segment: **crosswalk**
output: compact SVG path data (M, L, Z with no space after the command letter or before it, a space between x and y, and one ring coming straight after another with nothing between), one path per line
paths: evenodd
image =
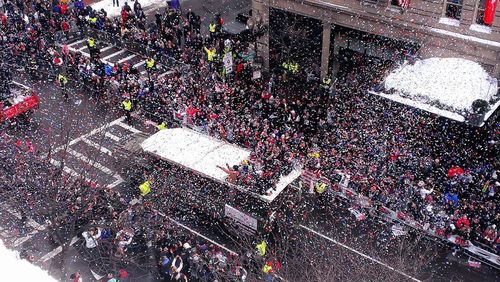
M120 145L122 141L137 133L148 134L148 128L135 128L141 124L133 126L124 122L125 118L121 117L88 132L53 150L49 157L52 164L63 168L64 173L77 177L83 177L97 186L118 189L118 185L125 182L115 166L115 158L113 148ZM59 246L54 249L55 245L51 238L45 222L40 223L40 219L27 218L23 232L20 230L22 217L18 207L13 207L4 201L0 206L0 238L6 245L19 251L27 248L34 257L36 263L42 265L60 254L63 249ZM81 239L74 237L71 241L71 246Z
M55 166L62 167L63 171L75 177L80 177L85 179L89 182L101 187L113 188L119 185L123 182L123 178L115 167L116 162L116 158L113 154L113 148L119 145L121 141L136 133L144 132L124 122L124 116L71 140L68 144L59 146L51 152L50 161Z
M117 47L113 45L98 41L96 45L100 52L101 61L106 64L113 66L116 64L120 64L127 63L137 69L142 75L146 75L145 60L146 58L129 50ZM91 57L86 43L86 39L80 39L75 41L67 43L68 49L72 52L81 52L84 57ZM159 77L162 77L172 72L166 70L159 73Z

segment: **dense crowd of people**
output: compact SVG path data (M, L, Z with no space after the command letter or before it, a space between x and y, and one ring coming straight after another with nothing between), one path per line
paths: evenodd
M316 81L308 81L301 74L282 70L265 79L254 77L256 71L248 44L235 38L222 36L223 20L217 16L208 28L209 37L203 38L200 17L191 11L184 14L172 9L156 14L154 23L148 24L140 5L124 6L120 18L108 18L105 11L93 11L78 0L69 8L57 0L55 4L45 1L17 1L15 5L5 5L0 31L2 49L13 57L15 66L35 66L39 73L59 74L66 71L69 79L95 93L105 93L103 98L120 103L124 96L133 101L134 109L139 108L157 122L172 126L181 123L221 139L253 149L250 159L235 167L222 167L228 174L228 181L254 188L261 193L297 166L316 171L327 177L337 169L351 176L350 187L371 198L375 206L383 205L418 221L425 228L433 227L443 234L458 234L466 240L473 240L498 253L500 248L499 227L499 133L498 123L488 129L478 129L437 118L429 114L366 95L365 90L379 78L365 75L370 69L354 68L346 73L347 82L320 86ZM146 55L156 60L156 65L143 75L127 63L106 66L100 59L98 52L90 58L52 46L50 34L76 31L103 31L124 41L143 45ZM182 239L180 244L166 242L161 259L175 265L213 254L209 248L202 251L200 245ZM229 51L234 54L234 71L229 73L223 67L222 56ZM184 279L185 271L172 272L170 265L165 273ZM65 68L57 64L58 57L64 58ZM160 70L170 70L169 74L159 77Z

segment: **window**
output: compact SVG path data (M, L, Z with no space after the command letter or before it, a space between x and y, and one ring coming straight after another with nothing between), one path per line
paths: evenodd
M451 18L453 19L460 20L462 8L462 0L445 0L445 9L444 13L447 18Z
M363 4L367 5L371 5L375 6L382 2L382 0L363 0L363 2L362 0Z
M399 6L397 7L401 6L400 0L391 0L389 1L391 6Z
M478 0L478 1L475 14L475 23L481 25L486 25L484 22L484 15L486 3L486 2L490 0Z

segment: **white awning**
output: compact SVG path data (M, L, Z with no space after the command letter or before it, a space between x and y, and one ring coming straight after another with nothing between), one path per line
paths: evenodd
M193 130L186 128L174 128L161 130L148 138L141 145L143 150L164 160L186 168L196 173L227 185L233 186L226 181L227 174L216 166L226 167L226 163L231 167L234 165L239 165L244 160L248 160L250 155L250 150L219 140ZM266 202L271 202L291 183L301 175L301 169L295 169L289 175L281 177L276 186L268 189L266 195L261 195L253 194ZM245 187L237 187L241 190L245 190Z
M227 174L217 166L225 167L227 163L229 166L238 165L244 160L249 158L250 154L249 150L233 145L186 128L174 128L170 129L161 130L145 140L141 145L144 151L157 156L164 160L183 166L191 170L219 181L225 181Z

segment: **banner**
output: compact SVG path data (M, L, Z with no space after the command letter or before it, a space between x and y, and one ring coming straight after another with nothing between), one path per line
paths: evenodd
M227 74L231 73L233 70L233 63L232 52L229 52L225 54L223 58L224 67Z
M485 7L484 13L483 20L486 25L492 25L492 24L494 20L496 9L498 2L498 0L485 0L487 1Z
M258 223L256 219L250 216L227 204L225 206L225 210L224 212L225 216L234 221L238 226L242 227L242 231L248 234L251 234L257 232Z

